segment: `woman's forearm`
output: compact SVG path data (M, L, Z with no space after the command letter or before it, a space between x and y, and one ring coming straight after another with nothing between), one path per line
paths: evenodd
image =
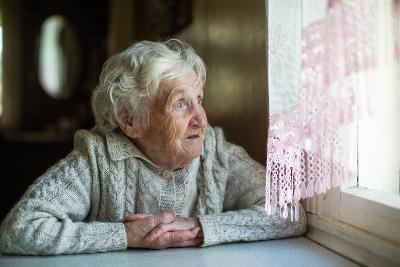
M277 215L268 215L265 211L263 206L255 206L250 209L226 212L219 214L199 215L199 219L202 227L204 241L202 246L207 246L230 242L243 241L252 241L274 239L302 235L306 230L306 216L304 210L300 204L299 207L299 221L293 221L281 218Z
M79 222L73 222L68 218L61 220L51 217L34 218L27 216L23 213L13 214L4 221L0 230L0 249L1 253L26 255L48 255L63 254L86 253L109 251L122 250L127 248L126 237L123 223L89 222L91 223Z
M65 158L52 167L29 188L22 198L10 212L2 223L0 230L0 252L5 253L31 255L85 253L108 251L126 249L126 236L123 224L115 222L88 222L87 218L91 208L91 203L98 201L97 193L91 189L97 176L95 169L90 167L87 154L74 150Z

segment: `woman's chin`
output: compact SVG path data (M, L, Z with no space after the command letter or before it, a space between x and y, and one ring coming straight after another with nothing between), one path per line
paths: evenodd
M202 153L203 147L202 145L200 146L191 146L193 147L183 149L178 157L177 157L181 163L182 162L185 165L189 164L193 159L201 155Z
M184 151L188 154L192 156L192 158L194 158L200 155L201 155L203 148L203 142L202 138L199 137L199 138L191 140L186 141L183 145L184 147Z

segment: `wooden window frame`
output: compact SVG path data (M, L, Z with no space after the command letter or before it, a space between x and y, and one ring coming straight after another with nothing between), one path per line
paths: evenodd
M332 189L326 193L315 196L305 201L305 206L309 225L306 237L322 245L335 252L360 264L368 266L400 266L400 197L382 193L369 189L356 186L346 188L336 188Z

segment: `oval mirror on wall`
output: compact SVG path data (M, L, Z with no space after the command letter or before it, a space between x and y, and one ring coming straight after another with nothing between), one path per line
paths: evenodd
M58 15L54 15L47 18L43 23L41 27L39 50L39 64L38 68L39 81L44 91L53 98L58 99L68 99L72 94L75 88L79 75L81 62L80 61L80 54L77 36L74 29L68 21L63 17Z

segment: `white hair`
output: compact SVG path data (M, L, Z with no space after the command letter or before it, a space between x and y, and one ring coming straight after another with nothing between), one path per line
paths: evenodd
M191 71L195 72L200 86L204 85L206 78L206 67L203 61L190 45L174 38L164 42L155 42L145 41L137 42L124 51L111 57L104 63L100 77L99 83L93 93L91 100L96 126L103 131L111 131L118 128L117 116L121 111L126 112L130 121L134 121L142 127L146 127L148 123L150 110L149 104L157 93L161 81L172 82L172 80L184 75Z

